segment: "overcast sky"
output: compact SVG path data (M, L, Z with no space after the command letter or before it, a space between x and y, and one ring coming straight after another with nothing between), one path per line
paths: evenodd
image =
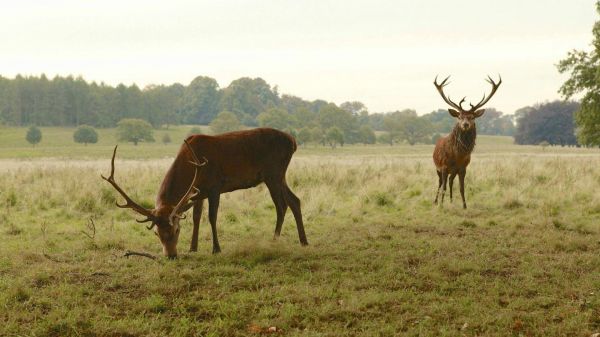
M373 113L413 107L421 115L444 105L431 83L436 74L452 74L453 82L447 89L448 95L458 99L466 95L476 102L489 87L483 77L502 75L503 84L488 105L508 113L527 105L559 98L557 90L566 77L557 73L555 64L572 49L590 49L592 25L597 18L594 0L442 0L338 1L327 0L199 1L3 1L0 13L0 75L13 78L18 73L26 75L80 75L89 81L145 85L154 84L188 83L199 74L214 77L223 88L239 76L262 77L270 84L279 86L279 91L311 100L320 98L338 103L350 100L361 100Z

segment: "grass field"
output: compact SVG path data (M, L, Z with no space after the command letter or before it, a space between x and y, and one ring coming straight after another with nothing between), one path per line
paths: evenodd
M280 240L272 241L276 213L265 186L223 195L218 223L222 253L212 256L208 219L202 218L199 253L186 253L191 233L191 220L184 220L177 261L122 256L126 249L161 254L159 240L135 220L134 213L113 207L116 193L98 174L108 172L114 137L111 130L101 130L100 144L84 146L72 143L70 129L42 129L45 139L35 149L24 142L25 129L0 129L0 336L249 336L269 333L268 329L276 326L278 336L589 336L600 331L600 151L596 149L520 147L504 137L480 137L466 179L468 210L462 210L459 198L440 207L432 206L437 180L430 156L433 146L347 146L335 149L311 146L299 148L288 171L288 183L300 198L310 246L300 247L291 211L286 218ZM181 127L172 129L173 144L121 145L115 178L136 199L151 207L161 180L188 129ZM96 224L96 235L90 238L86 224L91 216Z

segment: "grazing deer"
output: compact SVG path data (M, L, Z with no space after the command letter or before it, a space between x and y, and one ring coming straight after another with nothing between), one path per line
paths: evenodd
M180 230L179 223L183 213L193 206L193 231L190 251L197 251L199 225L204 199L208 199L209 209L209 220L212 232L213 253L220 253L216 224L220 194L253 187L265 182L275 205L277 217L275 231L275 238L279 237L288 205L291 209L296 221L299 238L302 245L308 244L304 230L299 199L287 185L285 176L288 165L296 148L296 141L286 133L271 128L258 128L256 129L232 132L214 136L202 135L192 135L186 139L160 186L154 209L147 209L132 201L114 180L114 161L117 147L115 147L111 163L111 173L108 178L101 176L107 181L125 198L127 204L117 206L123 208L130 208L147 218L137 222L152 222L148 229L154 229L162 244L164 254L170 258L177 258L176 247ZM198 157L204 158L201 163Z
M443 204L444 196L446 189L448 175L450 180L450 198L452 202L453 181L457 174L459 175L460 191L463 203L463 208L467 209L464 193L464 180L466 173L466 169L470 162L470 156L475 146L476 132L476 128L475 119L483 115L485 109L479 109L490 100L502 82L501 76L497 84L488 76L487 82L491 84L492 88L491 92L488 96L484 95L481 101L475 105L470 104L471 108L469 110L465 110L462 105L466 97L457 104L452 101L444 94L443 89L448 83L449 76L438 85L436 76L434 81L434 85L446 103L452 107L448 110L451 116L457 118L457 122L450 134L439 139L436 144L433 155L433 160L436 167L439 183L434 203L437 204L439 195L441 190L441 203Z

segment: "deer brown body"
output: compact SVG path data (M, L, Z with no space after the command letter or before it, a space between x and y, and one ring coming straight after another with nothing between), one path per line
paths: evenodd
M460 191L463 204L463 208L467 208L464 193L464 181L466 174L466 169L470 162L471 158L471 154L475 146L476 134L476 128L475 119L483 115L485 109L480 109L494 94L502 82L501 78L497 84L488 76L488 81L492 86L492 91L488 97L484 96L480 102L475 105L471 104L471 109L465 110L461 105L465 101L465 97L457 104L450 100L443 92L443 87L447 85L448 77L438 85L437 78L434 82L436 88L446 103L455 109L449 109L450 115L457 118L457 122L450 134L439 139L436 144L433 155L433 160L436 167L438 178L438 187L434 203L438 204L438 198L441 192L441 203L443 203L448 177L450 185L450 198L452 202L453 183L457 174L459 177Z
M304 230L299 199L293 193L287 185L285 178L286 171L292 156L296 149L296 142L290 135L277 130L266 128L255 129L233 132L214 136L202 135L194 135L187 138L164 178L157 196L155 208L144 212L129 206L149 218L144 221L150 221L161 241L165 255L172 258L177 256L176 246L179 234L179 220L184 212L193 206L193 227L191 251L197 250L199 224L203 206L203 200L208 198L209 210L209 221L211 225L213 244L213 253L220 252L216 225L220 194L253 187L265 182L274 202L277 215L275 237L279 236L286 211L289 205L295 218L300 241L304 245L308 244ZM204 158L204 163L200 163L198 157Z

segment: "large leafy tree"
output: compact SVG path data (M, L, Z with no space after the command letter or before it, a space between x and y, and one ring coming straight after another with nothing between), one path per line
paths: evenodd
M517 112L517 129L514 136L516 144L532 144L536 145L545 142L552 145L577 145L577 140L574 133L573 115L579 107L578 103L569 101L565 102L561 101L556 101L520 109Z
M240 121L246 125L256 125L256 117L262 112L272 107L276 107L280 101L277 93L266 81L261 78L257 78L253 79L245 77L233 81L229 86L222 91L220 104L221 110L229 111L234 113Z
M198 124L207 124L215 118L219 111L219 103L220 95L218 83L213 78L202 76L197 76L185 90L185 93L183 97L182 112L185 123Z
M588 51L574 50L569 52L566 58L560 61L557 66L559 73L570 73L570 77L561 87L559 91L564 97L568 99L579 93L583 93L583 97L579 108L575 115L575 120L577 124L577 137L580 143L584 145L596 146L600 145L600 20L594 24L593 31L592 50ZM596 10L600 15L600 0L596 4Z
M123 119L117 123L117 132L118 140L120 141L133 142L135 146L140 142L154 142L153 134L153 130L152 125L144 120L140 119Z

